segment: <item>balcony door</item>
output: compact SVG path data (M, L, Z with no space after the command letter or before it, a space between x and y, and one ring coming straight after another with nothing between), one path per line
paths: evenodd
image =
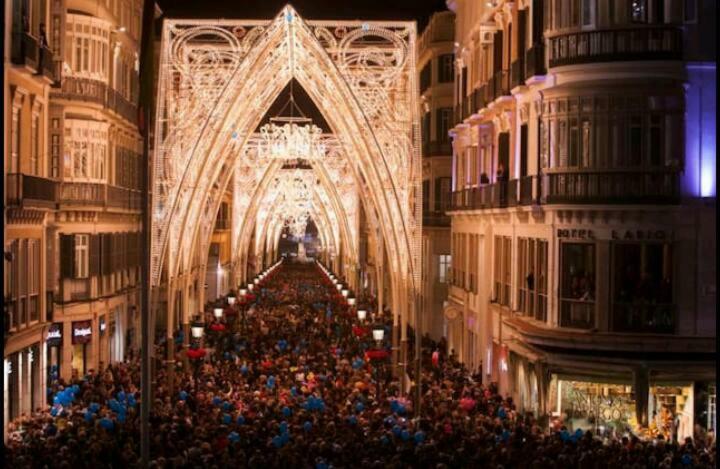
M510 147L509 132L503 132L499 134L498 143L498 168L496 171L496 175L502 166L505 179L509 179L509 159Z

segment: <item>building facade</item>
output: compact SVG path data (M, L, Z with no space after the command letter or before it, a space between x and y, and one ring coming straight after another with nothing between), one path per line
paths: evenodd
M701 0L631 1L557 0L494 1L452 0L447 4L456 15L456 66L453 138L452 235L452 279L446 309L449 345L470 368L481 369L484 381L498 382L502 391L513 395L520 409L554 416L573 428L643 429L677 438L692 435L693 425L715 427L715 169L715 3Z
M450 203L452 151L449 132L453 123L454 39L454 13L447 11L434 14L419 39L418 52L418 69L419 73L422 135L423 217L422 244L422 264L421 331L436 340L445 335L445 326L442 313L443 303L447 296L448 277L450 261L450 220L446 213Z
M6 332L5 363L5 421L46 403L46 383L54 376L69 378L121 359L136 344L139 261L141 140L137 127L138 67L142 1L138 0L111 0L92 2L69 0L16 0L6 3L5 102L6 116L5 137L5 268Z

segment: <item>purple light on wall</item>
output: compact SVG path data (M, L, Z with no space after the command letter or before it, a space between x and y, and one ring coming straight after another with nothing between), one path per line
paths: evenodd
M688 192L694 196L705 197L716 197L716 191L716 99L716 72L714 64L694 64L688 66L688 78L689 84L686 94L685 151L685 179Z

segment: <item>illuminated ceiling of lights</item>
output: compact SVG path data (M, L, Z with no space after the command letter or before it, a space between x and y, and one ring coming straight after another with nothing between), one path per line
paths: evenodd
M161 47L154 159L152 255L152 283L157 286L164 268L171 279L203 264L218 207L227 190L232 190L232 244L235 266L244 264L251 252L260 253L264 243L276 242L289 219L311 217L317 226L325 252L337 252L341 244L346 256L357 256L360 203L387 249L393 280L416 290L418 285L421 223L419 127L415 57L416 30L412 22L305 21L288 5L273 20L165 20ZM263 158L263 136L256 130L269 106L293 77L303 87L328 122L331 132L315 135L314 146L324 153L301 161L307 184L277 184L293 171L282 167L289 162L278 155ZM243 273L235 268L236 281Z

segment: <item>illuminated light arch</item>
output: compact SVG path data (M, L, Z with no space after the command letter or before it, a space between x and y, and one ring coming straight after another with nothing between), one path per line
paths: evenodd
M240 196L234 191L232 236L236 263L242 263L249 250L250 239L264 233L253 233L259 218L270 216L259 205L273 165L242 161L242 155L268 106L293 77L301 84L325 116L339 144L367 213L376 217L388 257L394 297L402 290L410 303L419 286L420 208L419 121L416 109L415 48L416 33L414 23L302 21L289 5L272 21L202 21L170 20L165 22L162 43L154 171L151 281L157 287L163 268L171 279L189 271L209 236L201 227L214 218L221 197L234 174L236 190L240 176L252 181L251 195L236 206ZM337 193L329 198L339 225L348 221ZM340 229L338 241L355 250L348 228ZM405 302L397 304L407 313Z

